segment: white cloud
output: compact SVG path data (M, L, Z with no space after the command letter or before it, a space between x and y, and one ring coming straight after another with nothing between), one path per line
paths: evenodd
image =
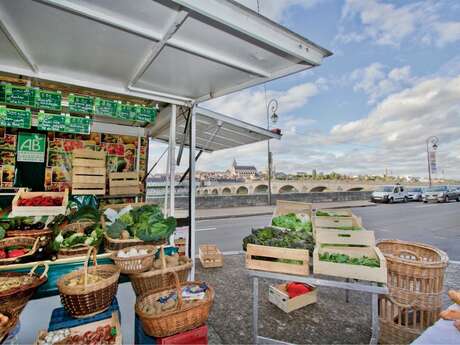
M297 6L301 6L306 9L308 9L312 7L320 1L316 0L273 0L269 1L265 0L259 0L260 8L260 14L261 14L275 21L280 22L282 21L289 7L297 5ZM245 6L250 8L255 11L257 11L257 0L235 0Z
M460 40L460 22L447 22L443 23L435 23L434 27L439 37L437 43L440 47L448 43L452 43L457 41Z
M388 68L380 63L373 63L366 67L357 69L352 72L350 76L351 81L357 82L356 83L353 88L356 91L361 91L365 93L369 96L369 103L372 104L384 96L399 90L403 87L409 85L413 82L413 78L411 76L410 65L392 69L387 72Z
M399 7L393 4L385 3L378 0L347 0L342 10L342 21L336 39L342 43L361 42L367 39L378 45L384 45L399 46L404 41L419 42L423 44L428 45L435 43L439 46L454 42L460 39L460 22L441 22L439 13L443 3L441 2L425 1L410 3L404 3ZM358 30L350 30L343 24L348 23L357 18L361 26Z

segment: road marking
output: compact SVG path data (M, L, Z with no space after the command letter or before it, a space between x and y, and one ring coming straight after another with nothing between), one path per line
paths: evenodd
M205 231L210 231L215 230L218 228L212 227L210 228L197 229L196 232Z
M457 261L449 260L449 264L451 264L460 265L460 261Z
M430 207L439 206L439 204L430 204L426 205L420 205L414 207L416 208L423 208Z

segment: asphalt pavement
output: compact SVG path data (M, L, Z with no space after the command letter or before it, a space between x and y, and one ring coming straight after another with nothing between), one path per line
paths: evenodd
M362 207L353 209L354 213L362 217L364 226L369 230L374 230L378 239L397 239L421 242L433 245L447 252L451 260L460 261L460 203L454 202L443 204L426 204L413 202L405 204L381 204L375 207ZM260 215L256 216L205 220L197 221L197 244L216 244L224 252L230 252L241 251L242 238L250 234L252 228L265 226L270 223L271 215Z

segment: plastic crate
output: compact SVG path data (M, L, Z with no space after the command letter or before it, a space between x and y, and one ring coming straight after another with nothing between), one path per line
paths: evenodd
M156 338L146 335L143 330L142 325L139 319L136 314L135 321L135 345L149 345L153 344L164 345L208 345L208 329L207 324L187 332L181 333L168 337L160 338Z

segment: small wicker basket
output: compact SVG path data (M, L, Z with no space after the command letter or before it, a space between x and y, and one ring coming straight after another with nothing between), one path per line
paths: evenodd
M157 269L153 268L146 272L135 274L130 274L129 276L134 292L135 290L136 297L150 290L164 289L170 286L170 280L168 276L168 273L174 272L178 277L180 284L187 281L189 272L192 266L192 260L186 257L180 257L179 259L182 264L172 267L166 267L164 248L160 246L160 257L162 265L162 269Z
M149 291L137 298L135 306L135 311L141 320L142 326L146 334L155 337L166 337L196 328L202 325L207 321L214 299L214 290L209 285L204 299L199 301L184 302L182 298L182 287L189 285L199 285L203 283L198 281L180 283L176 273L171 272L167 275L173 278L174 284L166 289L162 289ZM155 315L144 312L144 306L155 303L161 297L167 296L175 291L177 298L176 305L174 309Z
M60 278L57 283L62 304L66 310L72 317L81 318L92 316L104 311L108 309L117 291L118 285L118 280L120 273L120 269L114 265L97 265L97 260L96 256L97 250L92 247L88 250L83 269L72 272ZM88 283L88 274L99 276L103 280L90 284ZM71 286L67 283L72 279L83 279L83 285L75 285ZM91 254L94 263L94 267L88 267Z
M111 257L114 262L120 269L122 274L126 274L141 273L150 270L153 264L154 257L157 247L150 245L142 245L138 246L128 247L121 250L121 251L128 252L133 248L138 251L143 249L147 250L147 254L130 257L119 257L118 254L120 252L113 252Z
M19 262L27 258L29 258L35 254L39 248L40 239L39 237L35 238L22 236L16 237L11 237L0 240L0 250L5 248L14 246L31 247L31 249L24 255L12 258L6 258L0 259L0 265L5 265L14 263Z
M31 230L7 230L6 233L6 237L19 237L17 236L26 237L30 237L35 239L38 238L40 239L39 246L39 248L43 248L47 246L51 241L52 239L53 231L50 229L33 229Z
M72 247L66 248L60 248L57 254L58 259L63 259L72 257L85 256L89 250L90 246L83 244L79 244ZM62 234L69 232L83 233L86 228L94 224L94 222L74 222L76 223L71 223L64 226L61 230Z
M47 281L48 265L45 263L38 263L34 265L29 273L9 272L0 273L0 282L8 279L24 278L26 283L17 288L13 288L0 292L0 305L3 310L8 310L10 313L19 315L38 287ZM40 276L34 273L38 266L44 266L44 271Z
M19 319L19 315L4 309L0 307L0 313L1 313L9 318L8 322L2 327L0 327L0 344L1 344L8 334L16 325Z

